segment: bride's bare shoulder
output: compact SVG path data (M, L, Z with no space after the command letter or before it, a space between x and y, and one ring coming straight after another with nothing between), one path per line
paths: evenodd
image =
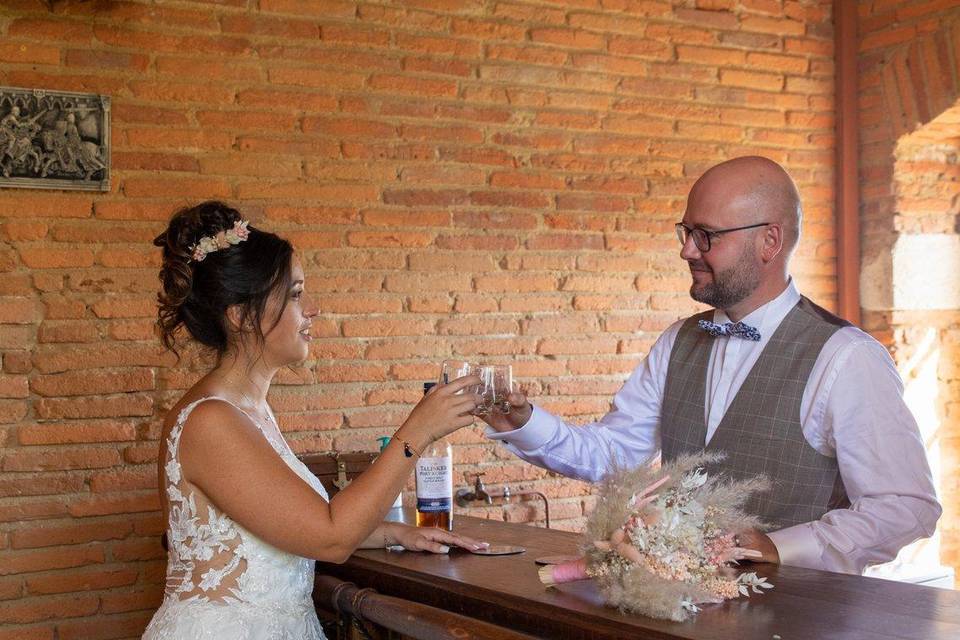
M195 402L202 399L209 398L214 398L219 395L216 389L207 385L201 384L197 384L186 391L166 412L163 424L163 432L167 434L177 421L183 410ZM203 403L197 406L191 416L196 412L198 417L207 411L200 409L203 405L209 403ZM216 402L211 404L220 405L226 404L221 402Z

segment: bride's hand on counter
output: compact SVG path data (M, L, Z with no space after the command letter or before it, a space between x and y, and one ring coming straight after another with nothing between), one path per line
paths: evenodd
M447 553L452 545L471 551L475 551L486 547L490 544L440 529L429 527L415 527L394 522L386 533L388 546L399 545L410 551L423 551L440 554Z

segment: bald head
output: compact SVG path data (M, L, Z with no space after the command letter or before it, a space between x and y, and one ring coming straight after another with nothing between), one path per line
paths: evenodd
M740 221L731 222L731 226L753 224L767 222L780 224L783 231L783 246L785 257L789 257L799 240L802 217L802 210L798 191L793 181L784 169L774 161L758 156L745 156L726 161L711 168L700 177L691 189L688 199L688 208L696 201L704 199L716 206L728 207L732 215Z

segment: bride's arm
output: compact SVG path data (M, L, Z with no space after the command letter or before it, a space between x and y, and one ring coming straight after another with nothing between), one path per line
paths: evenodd
M431 441L473 421L468 413L476 404L469 394L454 395L456 391L478 381L466 378L436 389L417 405L394 439L368 469L328 502L288 467L246 415L228 403L209 401L198 405L187 419L180 441L180 458L184 478L198 487L228 516L269 544L294 554L332 562L343 562L380 524L413 469L417 456L406 457L401 439L418 451Z

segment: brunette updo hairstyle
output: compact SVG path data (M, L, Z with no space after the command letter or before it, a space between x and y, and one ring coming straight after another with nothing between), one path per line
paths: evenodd
M251 327L258 342L263 343L264 333L261 328L269 298L275 290L286 291L291 284L291 261L293 249L290 243L274 234L248 226L249 235L245 241L210 253L201 261L192 260L192 248L201 238L231 229L242 217L237 210L219 201L206 201L195 206L181 209L172 217L166 230L154 240L154 244L162 248L162 267L158 276L163 286L158 296L158 329L163 346L177 354L176 341L182 327L198 343L214 351L219 359L229 348L229 334L226 313L229 306L238 305L241 311L240 327ZM270 328L278 322L288 297L282 295L283 303Z

